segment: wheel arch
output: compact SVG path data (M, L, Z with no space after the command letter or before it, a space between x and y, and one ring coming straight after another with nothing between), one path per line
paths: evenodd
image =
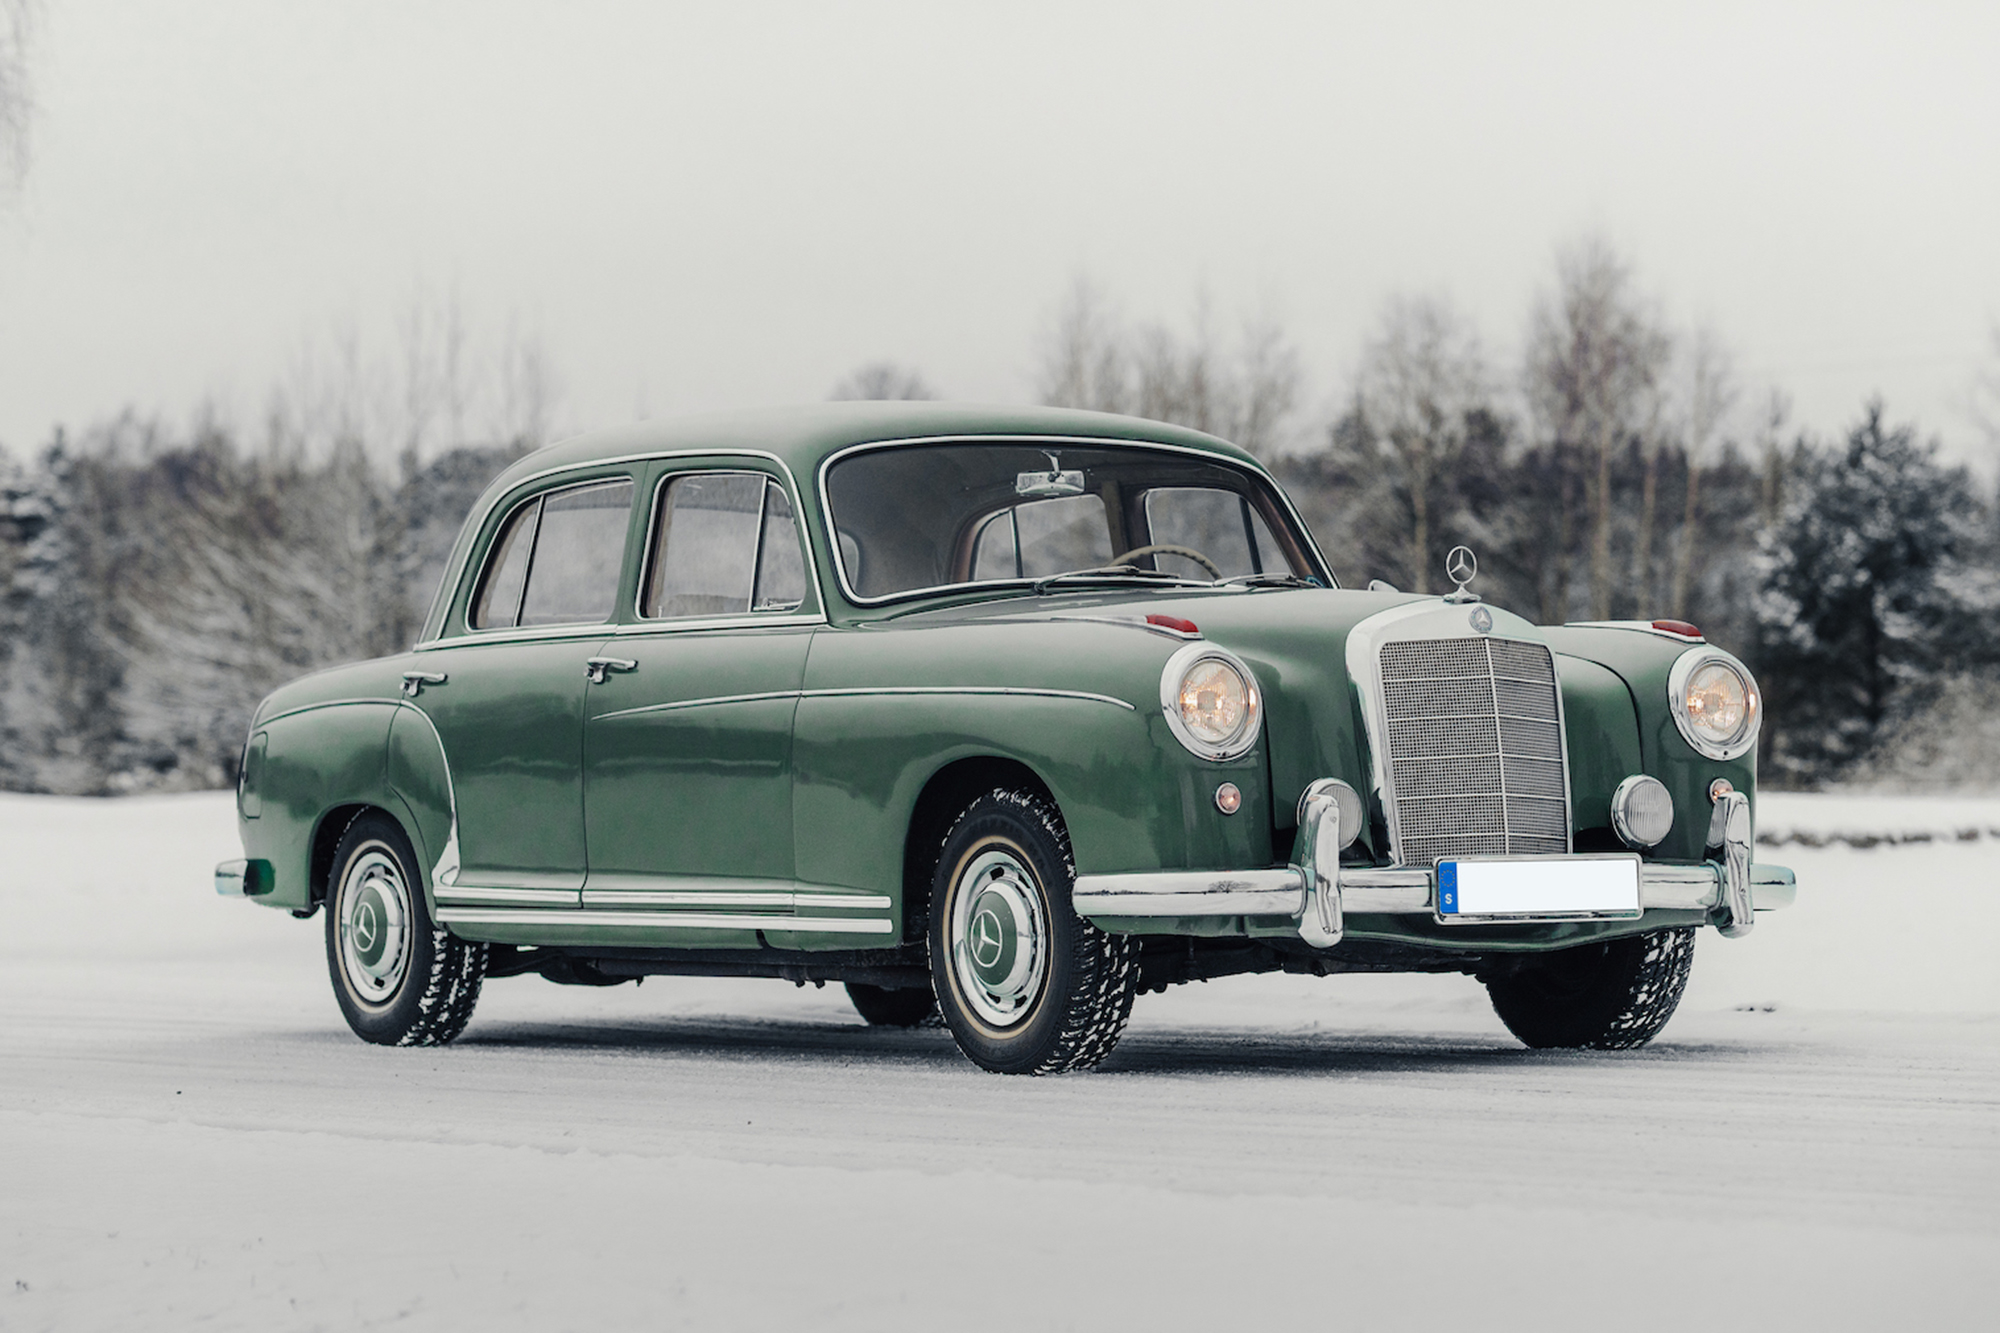
M977 796L1000 787L1028 791L1049 801L1061 819L1061 805L1048 784L1029 764L1015 758L986 754L958 758L939 767L920 789L907 822L903 857L901 938L907 943L925 940L935 854L952 822Z
M378 805L364 802L352 802L335 806L322 813L311 835L308 868L308 911L315 910L327 901L330 894L335 855L341 839L357 819L368 813L379 813L395 822L408 835L407 825L390 811Z

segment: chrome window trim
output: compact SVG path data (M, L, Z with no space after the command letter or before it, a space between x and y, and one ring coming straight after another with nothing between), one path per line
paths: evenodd
M1330 588L1339 588L1338 580L1285 489L1260 463L1242 461L1196 447L1117 437L1087 437L1007 432L992 434L952 434L871 441L847 446L825 457L817 467L816 489L839 589L850 605L866 608L933 595L971 590L1032 586L1035 580L1028 578L955 583L902 591L875 598L864 598L857 594L849 581L832 512L826 483L832 467L855 453L941 444L1019 444L1032 448L1046 444L1114 449L1156 450L1192 456L1221 466L1238 468L1268 484L1291 519L1305 549L1317 563ZM1177 585L1182 588L1213 585Z
M1761 729L1763 711L1762 698L1754 677L1743 663L1733 655L1711 645L1691 646L1676 658L1669 672L1667 684L1669 705L1680 733L1690 746L1706 758L1721 761L1734 760L1749 752L1755 745ZM1728 666L1740 677L1750 704L1750 715L1743 729L1729 742L1718 744L1700 735L1693 726L1686 707L1686 686L1694 671L1712 662Z
M646 587L652 568L657 527L666 490L673 480L689 476L726 475L757 476L768 484L779 483L781 488L792 480L788 469L782 482L768 471L738 467L693 468L662 473L656 483L644 533L640 563L631 606L633 623L620 625L620 632L703 623L703 627L726 628L747 624L799 623L825 624L824 595L818 582L816 565L797 494L786 490L787 501L792 505L795 534L800 540L806 571L806 583L822 606L818 612L805 612L795 608L780 612L709 617L659 617L646 615L643 610ZM764 518L760 515L755 560L761 560ZM753 599L755 591L755 571L753 566ZM767 491L763 503L769 504Z
M1393 606L1360 621L1349 631L1344 655L1351 685L1360 693L1373 785L1385 819L1391 865L1404 866L1396 813L1393 777L1388 766L1387 709L1379 663L1380 649L1388 643L1415 639L1498 638L1534 643L1550 651L1556 686L1557 720L1562 741L1565 839L1574 847L1574 809L1568 750L1568 734L1561 665L1564 655L1548 644L1537 627L1521 617L1497 607L1487 607L1494 625L1484 633L1472 629L1465 603L1447 603L1440 597Z
M1188 642L1170 655L1162 670L1160 681L1160 704L1169 728L1184 748L1198 757L1217 762L1237 759L1254 749L1261 735L1262 715L1262 694L1256 675L1240 657L1210 642ZM1211 659L1223 662L1242 676L1247 690L1247 723L1234 743L1216 744L1201 740L1189 731L1180 713L1178 700L1180 679L1198 662Z
M426 652L487 645L539 641L558 641L576 639L610 639L618 628L609 622L593 622L588 624L576 624L477 631L421 642L412 648L412 652Z
M773 463L781 473L796 503L802 493L788 464L776 454L760 450L726 448L722 449L674 449L648 450L596 459L565 463L527 474L516 481L494 501L477 510L466 520L474 535L465 552L451 563L448 578L439 585L443 606L433 606L432 616L426 617L425 630L429 629L433 615L441 621L448 618L450 604L462 586L477 543L477 535L506 497L546 478L593 469L627 467L664 460L754 458ZM437 632L416 644L418 650L463 637L444 634L447 627L441 623ZM808 538L807 546L808 576L816 588L821 588L822 611L825 599L817 573L816 561ZM583 478L579 484L600 478Z
M508 512L507 518L502 520L501 528L523 507L532 502L546 503L550 498L572 491L599 485L615 485L620 478L611 476L586 478L578 481L537 491L520 499ZM614 623L617 613L614 590L614 604L610 614L601 620L586 622L561 622L552 625L531 627L519 625L483 628L472 625L470 621L473 600L469 594L463 618L467 634L485 635L504 630L576 628L580 626L599 627ZM524 612L526 599L533 572L533 555L539 548L541 522L538 518L535 546L531 551L528 569L523 582L521 606L517 608L517 621ZM636 499L636 476L627 475L624 480L631 485ZM491 565L483 561L480 572L482 580ZM622 578L624 558L621 550L619 573ZM629 531L631 512L628 504L627 522ZM486 554L490 560L492 552L490 542Z

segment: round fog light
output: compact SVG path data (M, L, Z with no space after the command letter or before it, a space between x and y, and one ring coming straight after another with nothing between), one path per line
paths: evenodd
M1225 782L1216 789L1215 798L1216 807L1225 815L1231 815L1237 812L1242 803L1242 794L1236 784Z
M1665 786L1655 778L1644 775L1634 775L1621 782L1612 796L1611 811L1614 829L1621 840L1634 849L1649 849L1661 842L1672 828L1674 816L1673 799Z

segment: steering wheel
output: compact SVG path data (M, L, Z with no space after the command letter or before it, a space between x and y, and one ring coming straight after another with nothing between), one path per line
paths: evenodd
M1203 553L1186 546L1170 544L1151 544L1132 549L1112 557L1110 564L1115 565L1127 563L1133 558L1150 555L1173 555L1193 561L1207 570L1213 579L1219 581L1222 577L1219 566Z

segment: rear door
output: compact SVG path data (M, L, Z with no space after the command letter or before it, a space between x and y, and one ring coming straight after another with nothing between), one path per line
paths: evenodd
M757 928L787 928L795 897L791 794L791 729L814 625L824 623L806 571L792 497L777 475L748 467L676 467L657 481L635 620L604 653L619 660L585 695L585 816L590 867L583 902L630 927L634 913L648 914L640 925L658 942L754 946Z

